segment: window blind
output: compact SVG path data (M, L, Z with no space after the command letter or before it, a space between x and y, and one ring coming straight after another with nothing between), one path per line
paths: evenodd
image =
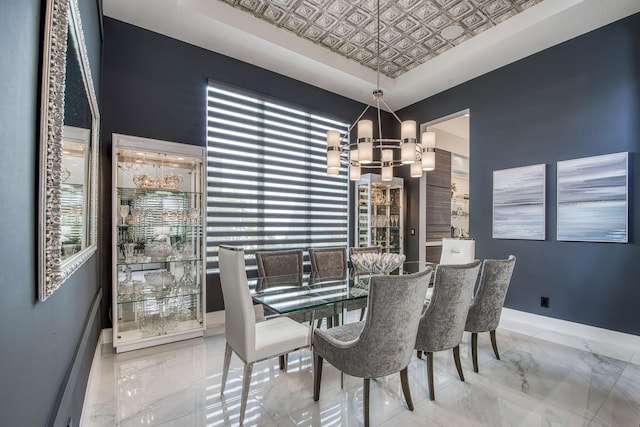
M208 272L218 272L218 247L222 244L244 247L248 266L256 265L253 253L257 250L270 250L333 246L347 246L348 200L348 180L346 167L341 168L339 175L328 176L326 172L326 131L336 129L346 133L349 125L264 96L230 87L210 80L207 89L207 265Z

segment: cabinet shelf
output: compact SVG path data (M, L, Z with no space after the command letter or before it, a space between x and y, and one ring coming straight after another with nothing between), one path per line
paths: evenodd
M141 295L129 296L131 295L119 295L119 298L117 302L118 305L130 304L146 302L151 302L162 303L163 301L167 301L175 299L193 298L197 298L201 295L199 290L179 292L169 295L163 294L162 291L155 291L150 289Z
M162 189L149 189L125 187L117 187L117 190L120 197L128 200L149 197L160 198L172 196L185 196L183 197L195 196L199 197L203 193L197 192L180 190Z
M145 268L145 266L151 267L159 264L174 263L189 263L198 262L202 261L202 258L183 258L179 259L171 256L164 258L156 258L145 256L145 259L142 261L133 261L128 263L123 259L117 259L117 266L131 266L132 268L137 267L135 271L143 270L148 271L152 270L156 270L158 268ZM142 256L141 254L136 256Z

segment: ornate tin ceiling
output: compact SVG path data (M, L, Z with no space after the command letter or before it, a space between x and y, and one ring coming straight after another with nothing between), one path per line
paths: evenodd
M380 0L380 72L394 78L482 32L512 17L543 0ZM239 9L360 63L375 70L377 66L377 1L371 0L221 0Z

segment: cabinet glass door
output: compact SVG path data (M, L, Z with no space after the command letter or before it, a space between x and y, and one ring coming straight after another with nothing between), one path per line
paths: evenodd
M200 148L165 142L164 151L114 144L115 155L114 224L114 281L114 345L118 351L139 348L185 338L184 334L201 335L204 327L204 282L205 278L204 243L204 211L203 156L198 155Z

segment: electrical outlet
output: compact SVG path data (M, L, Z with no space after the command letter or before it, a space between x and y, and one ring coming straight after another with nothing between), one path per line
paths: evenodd
M549 297L543 297L545 296L541 297L540 303L541 307L548 308L549 306Z

